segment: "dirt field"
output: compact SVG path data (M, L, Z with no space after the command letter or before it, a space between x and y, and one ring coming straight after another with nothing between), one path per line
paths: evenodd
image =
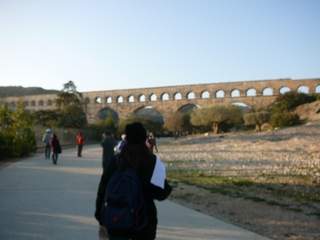
M320 122L297 127L262 133L248 133L226 134L218 136L207 135L187 137L176 139L161 140L159 144L160 156L167 163L169 179L175 188L171 197L175 201L216 217L243 227L273 239L295 240L299 239L308 240L320 239Z

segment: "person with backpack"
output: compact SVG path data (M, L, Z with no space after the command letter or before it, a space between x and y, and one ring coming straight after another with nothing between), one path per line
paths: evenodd
M154 200L163 200L168 197L172 189L165 177L165 168L163 163L155 155L151 153L146 145L147 134L145 129L141 123L136 122L127 125L125 129L126 139L126 143L119 155L114 157L107 168L103 172L98 189L97 195L95 216L99 224L107 228L110 240L121 239L131 239L136 240L141 239L148 240L152 240L156 238L157 222L157 211Z
M52 136L51 143L52 159L54 165L56 165L58 160L58 156L62 151L60 143L58 138L56 134L53 134Z

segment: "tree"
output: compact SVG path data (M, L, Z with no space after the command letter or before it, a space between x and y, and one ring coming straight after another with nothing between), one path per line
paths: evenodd
M84 109L84 101L81 93L77 92L75 84L71 81L64 84L63 88L58 95L56 102L57 108L60 115L59 125L63 127L80 128L84 127L87 123L86 115Z
M171 115L166 119L164 127L175 134L176 136L180 136L183 132L187 132L191 130L192 127L190 121L190 114L185 114L178 112L175 113Z
M26 111L22 102L19 102L15 111L10 110L6 107L0 107L0 158L13 157L19 157L27 155L31 152L35 151L36 147L35 135L32 127L33 125L31 114Z
M212 129L215 134L219 133L221 129L221 125L225 123L232 124L237 124L241 122L242 120L242 110L235 106L230 106L216 105L218 106L214 106L206 108L201 108L196 110L192 112L191 117L191 123L196 126L212 126Z
M256 126L256 130L261 131L261 127L263 124L268 122L270 118L270 113L267 111L262 110L260 111L255 111L247 113L245 113L243 117L244 119L245 125L249 125L248 126L252 125Z
M35 124L47 127L50 127L57 126L61 117L59 113L59 112L52 110L39 110L41 111L37 111L32 114L34 119Z
M271 107L273 111L291 111L295 109L298 106L303 104L312 102L317 100L317 97L314 95L310 95L303 93L299 93L294 91L290 91L282 95L279 95L276 100L272 105Z

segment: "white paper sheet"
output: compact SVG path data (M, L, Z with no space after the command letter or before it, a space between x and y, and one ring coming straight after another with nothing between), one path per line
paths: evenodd
M155 166L153 172L152 179L151 177L151 182L152 184L161 188L164 189L165 182L166 176L166 169L164 163L159 159L161 158L157 157Z

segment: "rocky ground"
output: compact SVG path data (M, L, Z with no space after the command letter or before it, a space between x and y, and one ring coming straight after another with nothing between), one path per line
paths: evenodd
M296 127L261 133L247 132L227 134L218 136L208 135L185 137L176 140L170 139L159 142L159 155L167 164L169 177L175 188L171 197L173 200L203 212L243 227L273 239L294 240L298 239L309 240L320 239L320 123L314 123Z

